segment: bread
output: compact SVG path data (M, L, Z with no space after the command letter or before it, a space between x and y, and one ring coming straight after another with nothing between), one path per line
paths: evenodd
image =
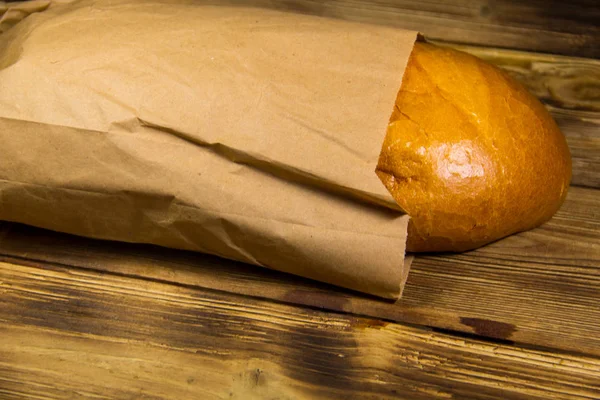
M549 220L564 201L571 178L571 157L565 138L544 106L522 86L501 70L467 53L418 42L411 54L388 128L377 169L377 174L397 202L410 216L407 250L414 252L464 251L476 248L514 233L531 229Z

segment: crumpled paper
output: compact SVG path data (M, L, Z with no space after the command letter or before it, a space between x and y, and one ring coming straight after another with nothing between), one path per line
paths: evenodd
M405 254L407 219L374 173L388 123L416 33L383 27L249 7L204 5L195 1L86 0L53 5L24 19L0 36L0 219L95 238L144 243L197 251L279 270L388 298L399 298L409 267Z

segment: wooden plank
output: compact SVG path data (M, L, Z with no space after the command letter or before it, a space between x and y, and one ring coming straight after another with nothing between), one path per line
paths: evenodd
M550 222L538 229L513 236L470 253L454 255L418 256L413 264L403 298L395 304L316 282L277 272L203 255L148 246L96 241L15 225L0 243L0 254L9 260L58 263L161 282L169 282L236 293L286 302L481 335L494 338L591 354L600 356L600 198L599 190L572 187L565 205Z
M459 337L393 323L307 309L239 296L73 268L47 265L42 268L0 263L0 394L4 399L119 398L176 399L217 398L247 399L382 398L430 399L597 399L600 395L600 359L524 348Z
M440 43L434 43L450 47L470 53L502 68L522 83L546 105L566 137L572 154L573 162L573 177L572 184L582 186L600 188L600 61L596 60L490 48Z
M490 1L486 0L429 0L425 2L417 0L288 0L226 0L230 3L255 5L323 16L388 25L423 32L428 38L470 44L508 48L595 58L600 58L599 38L600 34L600 9L594 0L563 1L555 0L537 0L522 2L507 0Z

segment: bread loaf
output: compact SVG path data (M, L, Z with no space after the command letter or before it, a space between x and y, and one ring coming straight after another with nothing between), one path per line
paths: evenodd
M544 106L522 86L501 70L475 57L462 52L419 42L415 46L408 63L390 122L376 173L398 203L410 216L407 250L415 252L462 251L473 249L514 233L531 229L549 220L564 201L571 178L571 158L565 138Z

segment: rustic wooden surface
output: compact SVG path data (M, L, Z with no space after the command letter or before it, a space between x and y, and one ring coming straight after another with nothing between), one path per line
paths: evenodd
M41 266L0 263L0 396L18 399L92 398L111 399L203 399L212 398L235 399L369 399L378 398L433 399L467 398L474 399L508 398L515 399L596 399L600 397L600 360L589 357L531 349L438 333L424 329L341 314L313 310L195 288L49 264Z
M414 261L402 299L394 303L288 275L198 254L169 250L151 246L112 243L73 237L17 225L4 224L5 235L0 240L0 253L8 262L39 261L62 264L149 280L180 284L272 299L279 301L475 334L493 338L596 355L600 357L600 196L598 190L572 187L564 206L550 222L540 228L511 237L467 254L419 256Z
M566 204L549 223L532 231L516 235L473 252L457 255L417 256L402 299L396 304L301 278L208 256L148 246L97 241L0 222L0 399L106 398L131 399L304 399L322 398L491 399L600 399L600 60L600 12L597 0L562 1L408 0L256 0L251 3L299 12L392 25L421 31L438 43L470 52L507 70L544 102L566 135L573 157L573 182ZM245 4L250 0L226 0Z

